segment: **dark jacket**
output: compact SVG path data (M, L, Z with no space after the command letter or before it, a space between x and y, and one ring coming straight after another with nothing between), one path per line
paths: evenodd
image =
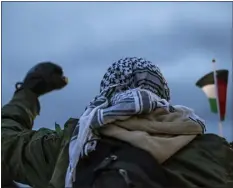
M78 120L70 118L64 125L64 130L59 131L43 128L36 130L32 130L33 126L33 121L39 112L39 103L37 98L32 92L25 90L18 91L9 103L2 107L2 125L1 123L2 148L1 152L2 158L2 180L3 184L7 185L12 180L25 184L28 184L36 188L43 188L47 187L64 188L64 181L68 163L68 151L69 141L73 130ZM163 164L166 173L171 174L171 179L180 180L188 187L213 187L213 185L226 185L233 181L233 153L225 139L213 134L207 134L198 137L187 146ZM81 162L78 167L79 173L83 170L82 174L86 174ZM125 151L133 147L126 144ZM151 162L145 161L139 165L146 163L152 166ZM149 154L143 154L151 161ZM120 153L126 153L122 148ZM107 156L103 156L100 160L101 161ZM127 158L126 154L121 157Z

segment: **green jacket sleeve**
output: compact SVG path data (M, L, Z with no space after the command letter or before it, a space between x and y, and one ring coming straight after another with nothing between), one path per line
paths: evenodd
M15 181L35 187L46 187L52 175L61 144L61 135L52 130L43 128L38 130L32 130L34 118L39 114L40 108L39 102L35 94L28 90L21 90L15 94L9 103L2 107L2 115L1 134L2 148L1 152L2 158L1 163L4 164L4 169L7 173L7 177L4 177L3 183L9 182L9 178Z

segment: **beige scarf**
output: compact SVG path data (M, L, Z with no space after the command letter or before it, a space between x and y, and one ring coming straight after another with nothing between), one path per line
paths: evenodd
M190 113L191 114L195 112L187 108L182 108L178 107L175 112L171 113L168 112L164 109L158 109L150 114L144 115L135 116L127 120L123 121L117 121L102 128L100 128L100 134L118 139L129 143L134 146L142 149L148 152L160 163L164 162L178 151L185 146L191 141L199 134L203 134L203 127L197 122L189 118Z

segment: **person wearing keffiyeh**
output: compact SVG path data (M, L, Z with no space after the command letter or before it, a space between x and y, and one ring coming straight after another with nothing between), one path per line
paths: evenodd
M130 124L127 120L136 116L150 114L159 109L164 110L164 113L171 113L175 112L175 108L169 103L170 97L170 91L167 83L159 68L151 62L141 58L131 57L133 58L127 58L121 59L110 66L104 76L100 85L100 94L95 97L93 101L89 104L81 117L72 137L69 148L69 155L70 161L66 177L66 187L71 187L74 180L75 169L80 159L95 150L98 140L98 131L101 135L101 128L110 127L110 124L121 121L128 122L128 126ZM204 123L200 118L190 111L189 116L195 119L194 121L189 119L189 124L194 125L196 132L191 135L182 147L193 139L198 134L202 133L202 126ZM108 130L106 136L114 137L114 131ZM115 135L115 138L120 139L127 142L127 139L121 138ZM198 124L196 120L203 123ZM137 128L131 130L139 131ZM128 141L130 144L134 144L132 142ZM154 150L158 148L150 148ZM146 122L140 121L142 123ZM135 145L137 147L141 146Z
M145 59L133 57L134 58L125 58L113 63L107 71L101 82L99 94L87 106L80 119L76 118L69 118L64 125L64 130L56 122L55 129L42 128L38 130L33 130L35 117L40 114L41 108L39 98L49 93L64 88L68 83L68 78L64 75L62 67L52 62L44 62L36 64L25 76L22 82L18 82L12 99L2 107L1 115L1 155L2 187L15 186L14 181L38 188L136 188L206 187L231 187L233 180L233 152L227 141L223 138L211 133L203 134L205 127L205 122L191 109L185 106L171 104L169 87L158 67Z

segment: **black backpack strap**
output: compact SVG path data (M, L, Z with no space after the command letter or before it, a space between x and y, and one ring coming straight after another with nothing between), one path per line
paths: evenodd
M135 182L136 178L138 181L139 179L146 185L144 186L148 188L161 187L155 182L157 181L152 181L139 166L135 164L122 161L117 161L113 163L112 164L110 167L111 169L115 169L119 171L119 172L124 178L127 184L133 184L137 183ZM129 175L127 174L130 174L134 177L130 177L129 179Z
M103 172L112 171L112 170L116 171L121 175L128 187L132 187L136 186L138 181L140 181L141 182L139 183L148 188L160 188L160 185L158 184L164 184L167 182L161 182L161 179L159 183L157 180L152 181L144 171L136 164L128 162L118 160L118 157L115 155L109 155L111 156L105 158L94 170L95 177L94 179L98 178L99 175Z

